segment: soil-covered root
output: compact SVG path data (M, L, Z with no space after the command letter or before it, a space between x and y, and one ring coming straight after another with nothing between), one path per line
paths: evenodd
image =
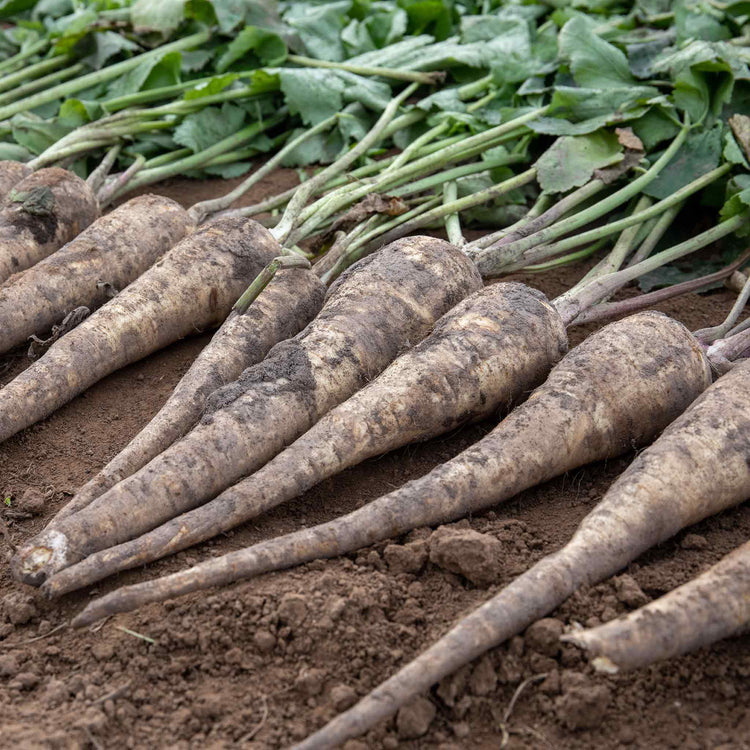
M230 529L302 493L319 482L359 462L411 442L429 439L466 423L508 408L543 380L567 349L567 334L558 314L542 293L518 283L495 284L473 294L444 315L427 338L399 357L377 378L327 414L295 442L251 476L229 488L213 500L133 540L95 554L53 577L46 593L56 596L125 569L168 555Z
M90 225L99 215L99 207L96 197L86 182L68 170L52 167L31 174L18 182L0 206L0 283L14 274L29 268L56 251ZM3 178L2 165L10 162L0 162L0 184Z
M250 219L225 219L198 230L178 243L156 264L105 305L52 345L47 352L0 391L0 441L39 421L107 375L187 335L218 325L227 315L239 295L271 259L281 250L269 231Z
M200 418L208 398L213 392L238 378L244 369L262 360L274 345L295 335L307 325L319 311L323 303L325 288L314 273L303 269L289 269L276 276L244 314L232 312L197 358L158 413L128 445L93 478L77 492L73 499L53 518L53 523L80 510L120 481L134 473L188 432Z
M448 522L494 505L526 489L589 462L617 456L636 445L650 441L711 382L710 368L696 340L681 324L659 313L640 313L604 327L566 355L529 399L512 411L491 433L457 456L423 476L341 518L208 561L180 573L122 589L94 602L77 620L86 623L110 613L128 610L146 603L326 557L343 554L417 528Z
M750 364L732 370L713 385L648 448L643 451L617 480L594 510L583 520L570 542L561 550L546 557L451 629L446 635L350 709L297 746L294 750L317 750L334 747L372 728L377 722L395 713L404 703L491 648L512 637L553 610L582 585L591 585L612 575L651 547L678 533L682 528L743 501L750 495ZM630 401L631 414L648 421L648 410L640 411L643 401ZM670 386L669 380L660 383L662 392Z
M422 340L443 313L481 286L481 278L468 257L448 243L428 237L413 237L392 243L351 267L331 286L321 313L296 338L277 344L263 361L247 369L238 380L211 395L201 422L181 440L86 507L25 544L14 559L15 576L26 582L40 584L46 577L96 551L129 540L206 501L243 476L259 468L329 411L378 375L400 353Z
M14 187L19 182L31 174L33 170L27 165L22 162L11 160L0 160L0 201L4 200L8 194Z
M186 211L171 199L154 195L143 195L132 199L97 220L59 250L22 273L13 276L0 286L0 354L20 344L32 335L42 336L74 309L83 305L92 309L101 305L148 269L164 253L192 229L192 223Z
M750 540L728 555L701 575L657 600L621 618L591 629L568 634L561 639L586 650L593 659L593 666L601 671L614 672L639 668L710 645L722 639L737 635L750 628Z

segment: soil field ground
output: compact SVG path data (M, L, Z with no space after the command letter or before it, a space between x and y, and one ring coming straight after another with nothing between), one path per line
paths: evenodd
M300 499L218 539L53 603L11 580L6 564L0 568L0 739L1 748L281 748L306 735L383 680L448 629L452 623L538 559L560 547L633 456L588 467L523 493L509 503L455 525L493 537L502 547L495 584L485 588L434 565L412 560L412 574L387 564L384 543L344 558L320 562L113 618L88 630L57 629L92 596L348 512L463 450L493 426L489 423L466 427L450 435L370 461L320 485ZM571 645L559 650L551 637L559 625L548 621L547 627L503 645L434 688L429 701L346 746L349 750L439 748L666 748L739 750L750 747L750 636L729 640L712 648L632 674L597 677ZM11 547L40 529L48 517L151 418L209 337L203 334L179 343L106 379L45 421L0 445L0 489L11 505L0 505L0 547L5 558ZM551 616L564 624L595 624L628 610L641 593L653 599L691 578L750 537L750 503L696 525L638 560L621 576L579 593ZM695 329L720 321L732 304L732 294L722 291L670 301L659 308ZM224 193L232 183L178 180L159 185L157 190L186 204ZM555 297L582 275L581 266L540 275L516 276ZM245 199L251 202L296 183L295 172L281 171ZM0 385L25 367L24 351L0 359ZM427 540L432 531L424 528L392 543ZM45 496L42 505L23 500L28 489ZM423 726L434 710L427 732L414 739ZM573 344L588 331L573 329Z

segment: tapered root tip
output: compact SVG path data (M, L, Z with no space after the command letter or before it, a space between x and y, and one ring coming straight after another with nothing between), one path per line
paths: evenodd
M49 530L41 535L35 542L20 549L11 561L11 571L14 578L23 583L34 586L39 586L57 571L67 566L68 548L67 536L55 530Z

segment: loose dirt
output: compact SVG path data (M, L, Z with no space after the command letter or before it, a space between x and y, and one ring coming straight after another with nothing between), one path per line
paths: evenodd
M368 462L318 486L302 498L216 540L52 603L11 580L6 565L0 568L0 748L280 748L305 736L399 668L466 613L542 556L560 547L633 456L590 466L529 491L486 513L439 530L423 529L343 558L319 562L113 618L89 630L72 631L63 624L93 596L347 512L423 473L467 447L493 427L487 422ZM573 646L558 647L557 636L573 623L592 625L615 617L690 579L750 536L750 503L694 526L638 560L618 577L577 594L547 619L463 669L347 749L388 748L705 748L732 750L750 747L750 636L729 640L709 649L629 675L597 676ZM106 379L51 417L0 446L0 492L0 545L3 555L43 526L46 519L152 417L209 337L204 335L183 341ZM665 303L661 308L694 329L714 323L731 307L732 295L722 291ZM187 204L224 193L233 183L178 180L157 186L160 192ZM542 275L516 276L555 296L581 276L581 266ZM296 173L282 170L244 200L253 202L296 183ZM0 359L0 385L26 366L25 351ZM573 329L574 344L588 331Z

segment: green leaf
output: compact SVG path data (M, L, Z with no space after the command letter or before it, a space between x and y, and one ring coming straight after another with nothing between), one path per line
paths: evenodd
M204 150L221 140L237 132L243 124L246 114L244 110L236 105L227 102L221 107L208 107L198 112L187 116L174 132L174 141L178 144L189 148L196 153Z
M244 58L250 53L254 53L255 60L250 61L245 67L256 67L259 60L262 65L274 66L281 65L286 58L287 52L286 44L277 34L251 26L246 26L242 31L238 33L229 45L226 51L218 60L216 68L219 73L225 72L234 63Z
M564 86L556 86L551 101L551 113L555 115L578 121L583 121L598 117L612 117L643 106L652 102L658 92L654 87L639 86L635 86L605 89L579 88Z
M182 51L181 70L186 73L195 72L204 68L214 55L213 51L203 50L191 50L189 51Z
M646 195L659 199L664 199L680 189L718 166L722 151L722 124L717 124L714 128L691 131L679 151L654 181L649 184L643 191Z
M723 221L745 213L747 213L746 221L743 225L736 233L738 236L743 237L750 235L750 174L740 174L731 179L727 185L728 199L720 211L720 216Z
M406 11L409 20L408 33L414 34L430 33L440 41L446 38L452 33L452 2L443 2L443 0L398 0L398 5Z
M30 9L35 5L36 0L0 0L0 18L6 18Z
M145 60L121 77L117 79L109 86L107 98L113 98L130 94L143 90L176 84L180 82L181 52L171 52L161 56Z
M666 114L662 108L658 107L654 107L633 123L633 129L644 144L646 151L650 151L653 147L666 140L670 140L674 138L680 129L678 124Z
M621 147L616 135L602 130L588 135L558 138L552 145L537 161L537 180L544 191L550 193L565 192L575 187L581 186L590 180L595 170L614 164L622 159Z
M185 17L185 0L159 0L155 2L151 0L136 0L131 9L131 22L137 32L156 31L166 36L179 27Z
M238 78L237 74L231 73L215 76L208 81L197 84L194 88L187 91L184 95L184 99L191 100L212 96L221 92L234 82Z
M341 0L317 5L305 2L292 3L284 16L284 22L297 31L309 56L319 59L331 61L342 61L345 57L344 46L341 40L341 34L345 26L345 15L351 7L351 0Z
M16 115L11 121L13 138L15 142L26 148L34 154L40 154L70 132L73 128L52 120L47 121L27 115Z
M285 96L287 104L293 114L299 114L306 125L314 125L340 111L343 104L343 92L346 87L343 80L327 71L318 69L290 69L278 70L281 85L281 89Z
M92 52L82 59L82 62L96 69L104 67L110 59L124 51L133 52L139 51L140 47L135 43L120 34L110 31L104 31L89 35L93 46Z
M562 58L568 61L575 81L579 86L599 89L620 88L634 84L635 80L632 76L624 53L595 34L588 23L581 18L577 17L569 21L562 29L559 36L559 47Z

